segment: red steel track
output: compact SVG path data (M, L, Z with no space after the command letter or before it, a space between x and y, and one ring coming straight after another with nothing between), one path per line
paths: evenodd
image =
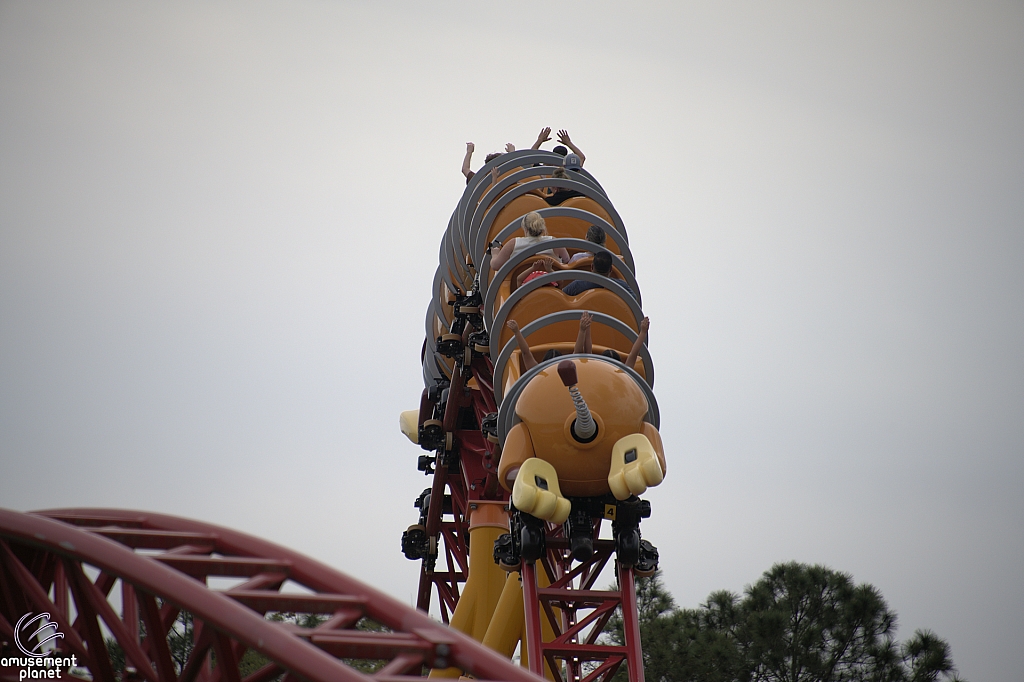
M15 625L26 613L46 613L62 635L59 655L74 656L97 682L133 679L148 682L269 682L283 675L283 682L304 679L310 682L375 679L384 682L419 680L425 668L459 667L478 679L535 682L540 679L471 639L379 591L294 551L237 531L168 515L116 509L66 509L24 513L0 509L0 637L3 656L20 656L13 646ZM194 615L193 647L187 661L175 664L166 638L181 610ZM327 621L312 629L265 619L267 612L327 614ZM104 639L112 637L125 653L125 672L115 672ZM249 649L261 655L262 667L243 676L239 665ZM371 674L355 669L360 661L384 661L383 667ZM382 633L355 628L364 617L386 627ZM224 589L212 589L208 578L234 579L237 583ZM11 667L0 669L1 679L18 679Z

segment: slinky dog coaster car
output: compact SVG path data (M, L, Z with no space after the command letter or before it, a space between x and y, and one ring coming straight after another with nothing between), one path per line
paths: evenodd
M564 360L534 376L519 394L515 409L519 421L506 436L499 464L499 478L503 486L512 492L512 499L517 509L549 522L565 523L572 506L566 497L595 497L611 493L618 501L643 493L663 480L666 468L663 446L657 429L645 419L648 412L648 401L634 380L616 361L600 356Z
M652 575L658 568L658 548L641 538L640 521L651 516L651 505L639 496L665 478L666 464L640 288L624 223L601 185L587 170L550 152L527 150L498 155L471 177L442 239L425 322L426 339L420 353L424 385L418 408L401 414L401 431L424 450L416 464L432 481L414 501L420 518L402 534L402 552L410 559L422 561L416 603L423 610L437 609L442 620L509 658L518 650L524 667L549 678L606 682L625 667L630 682L644 680L634 578ZM613 614L622 614L623 644L613 644L601 636ZM614 586L602 589L601 571L614 566ZM452 668L430 676L457 677L466 671Z

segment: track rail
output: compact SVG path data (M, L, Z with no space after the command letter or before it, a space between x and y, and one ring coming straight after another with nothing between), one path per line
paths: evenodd
M458 666L478 679L536 682L538 678L463 635L379 591L294 551L234 530L168 515L113 509L59 509L26 514L0 509L0 634L4 656L21 656L11 644L23 641L28 633L14 633L23 615L45 613L64 638L58 640L58 656L74 656L80 668L98 682L237 682L375 680L394 682L419 679L425 669ZM183 611L194 618L187 658L169 642L179 634L174 625ZM327 619L313 628L266 619L268 613L322 614ZM110 651L123 651L125 667L117 669ZM17 671L9 666L0 672L1 679L17 679ZM370 621L384 627L374 631L359 626ZM214 583L235 583L219 590L210 585Z

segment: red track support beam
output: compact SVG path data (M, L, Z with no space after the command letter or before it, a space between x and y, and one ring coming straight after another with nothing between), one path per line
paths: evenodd
M422 666L445 668L455 664L482 681L538 682L537 678L466 636L449 629L384 594L295 552L232 530L166 515L114 510L64 510L27 514L0 509L0 627L6 634L26 611L49 612L64 638L60 646L90 670L96 682L114 682L117 678L100 631L100 617L125 651L128 661L144 682L267 682L284 671L286 679L314 682L365 681L367 676L338 659L389 659L383 679L408 680L418 676ZM168 630L181 610L194 615L195 649L178 676L167 646ZM264 611L288 606L313 612L333 612L335 616L314 630L266 621ZM210 589L200 580L208 575L242 575L251 578L234 590L221 591ZM237 664L250 648L272 661L243 680ZM119 579L128 609L119 616L107 599ZM384 632L360 632L353 628L363 615L389 628ZM116 537L130 544L167 550L162 555L136 554L131 548L103 536ZM278 593L286 577L314 594L295 595ZM130 622L142 618L147 635L140 643ZM84 563L101 570L95 581L82 567ZM78 614L77 627L67 621L71 608ZM197 581L174 567L180 567L201 579Z
M521 572L525 609L525 628L529 667L530 671L542 677L544 661L541 620L539 606L539 599L536 568L536 564L523 561Z
M538 562L552 579L549 587L538 587L538 564L523 562L521 571L525 612L525 640L531 672L541 675L545 662L557 682L607 682L624 662L628 666L629 682L644 682L644 676L633 568L616 565L618 589L605 591L592 588L614 551L614 542L609 540L595 540L594 555L589 559L575 565L569 554L569 544L559 528L548 532L546 539L547 555ZM623 615L625 647L602 643L599 638L616 608L620 608ZM545 617L555 635L551 641L543 642L542 625ZM585 673L584 663L598 664Z
M618 565L618 581L621 598L623 619L624 637L628 651L630 682L645 682L643 664L643 653L641 644L635 588L634 574L632 568Z

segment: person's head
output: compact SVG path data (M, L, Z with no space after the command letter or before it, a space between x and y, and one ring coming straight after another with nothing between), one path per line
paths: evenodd
M569 179L568 173L565 169L561 167L556 167L552 173L552 178L565 179Z
M502 154L497 152L493 152L488 154L487 154L485 158L485 163L487 163L498 157L502 155Z
M524 232L527 236L534 237L541 236L546 234L546 225L544 219L536 212L530 212L523 217L522 224Z
M565 156L563 164L566 169L575 171L579 171L582 166L582 162L579 156L575 154L569 154Z
M588 229L586 235L586 240L599 245L604 245L606 240L606 233L602 227L595 225L591 225Z
M594 255L592 269L595 273L607 276L611 276L612 264L612 256L607 252L602 251Z
M559 145L552 149L552 152L564 157L568 154L568 150L565 146Z

